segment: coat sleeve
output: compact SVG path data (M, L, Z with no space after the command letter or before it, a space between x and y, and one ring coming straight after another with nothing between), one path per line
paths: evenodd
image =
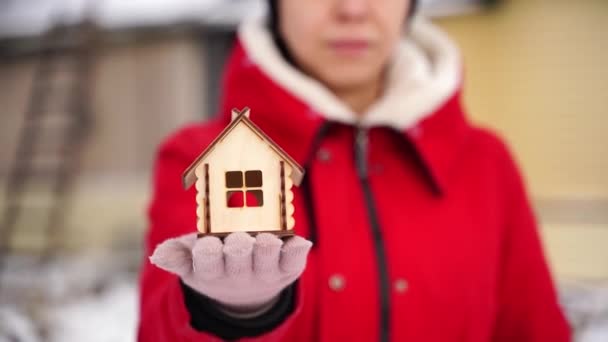
M512 157L507 152L502 164L502 180L506 190L505 213L499 281L499 309L493 342L542 342L546 341L559 342L571 341L570 328L561 310L548 266L544 256L535 218L529 203L521 176Z
M185 153L192 142L188 142L184 132L180 132L171 138L160 147L155 165L152 201L149 208L150 227L146 235L144 257L140 279L140 319L138 331L138 341L169 341L173 342L186 341L221 341L221 339L213 334L196 330L191 324L191 316L185 303L184 293L178 277L154 266L147 259L157 245L168 238L194 232L196 228L196 214L195 189L183 190L181 183L181 175L184 170L196 156ZM242 338L243 342L260 340L269 341L280 340L291 328L300 311L299 299L297 295L294 311L278 326L273 330L253 338Z

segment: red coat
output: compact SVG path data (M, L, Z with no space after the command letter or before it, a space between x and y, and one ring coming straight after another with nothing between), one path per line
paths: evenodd
M373 128L368 132L367 159L356 165L356 128L342 124L332 124L315 149L311 146L325 120L297 98L274 82L258 68L247 61L243 48L238 44L227 66L221 112L217 119L203 124L193 124L172 135L160 148L155 168L154 195L149 213L151 225L146 242L147 256L164 239L196 231L195 189L181 190L181 173L228 123L230 108L250 106L252 120L301 164L308 164L312 208L308 208L301 188L295 188L296 233L309 238L312 234L310 210L314 211L316 237L306 270L297 285L296 309L281 326L259 338L263 340L308 341L377 341L384 329L392 341L440 342L453 341L480 342L485 341L560 342L569 340L569 328L561 312L540 243L536 224L517 168L505 145L492 133L473 126L464 118L458 91L438 111L407 131L398 132L388 128ZM218 338L193 330L177 277L151 265L146 258L141 279L140 341L214 341ZM311 148L317 152L310 159Z

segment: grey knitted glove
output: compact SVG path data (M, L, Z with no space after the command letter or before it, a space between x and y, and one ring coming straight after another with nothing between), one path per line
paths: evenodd
M249 313L258 311L262 308L269 306L282 290L296 280L304 270L308 253L312 245L310 241L298 236L291 237L285 243L274 235L269 233L260 233L255 238L244 232L236 232L227 236L223 242L217 237L209 236L198 239L194 233L167 240L157 246L149 261L165 270L180 276L186 285L226 306L230 312Z

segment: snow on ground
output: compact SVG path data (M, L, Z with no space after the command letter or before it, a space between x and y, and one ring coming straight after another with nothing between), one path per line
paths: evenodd
M81 341L94 342L113 342L134 341L137 321L137 298L135 266L139 259L138 253L114 253L110 255L80 255L67 258L63 257L43 263L38 259L26 256L8 256L4 271L0 276L0 342L36 342L40 341L59 342Z
M99 294L77 298L67 303L61 304L57 303L44 308L36 319L25 314L23 309L14 307L3 307L0 311L0 342L37 342L41 341L58 342L83 341L92 342L130 342L136 339L137 313L137 299L135 282L123 280L118 282Z
M49 308L48 313L49 325L53 327L48 340L53 342L74 341L103 342L130 342L135 340L137 319L136 291L134 282L119 281L98 296L84 298L69 304Z
M108 256L82 256L61 259L44 265L39 265L26 258L11 258L2 278L0 297L0 342L39 342L43 341L58 342L82 341L93 342L123 342L135 340L138 317L136 276L133 265L139 258L115 254ZM578 282L560 283L560 298L569 320L576 331L575 342L608 342L608 282Z
M560 287L560 299L565 309L566 314L575 331L575 338L577 342L604 342L608 341L608 282L593 282L572 281L562 283Z
M0 310L0 342L12 342L16 341L23 342L36 342L40 341L34 325L29 318L16 308L2 307Z

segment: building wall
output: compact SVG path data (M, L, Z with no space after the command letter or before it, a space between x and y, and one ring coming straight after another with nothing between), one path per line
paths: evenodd
M122 42L106 42L100 46L93 74L94 80L92 102L94 127L84 146L81 172L77 175L67 223L56 231L63 235L63 245L76 249L103 247L140 239L146 224L146 211L150 190L152 165L156 149L165 136L185 123L205 118L204 107L206 100L204 58L199 41L195 35L185 33L160 35ZM31 56L0 64L0 168L0 207L4 199L3 193L7 172L13 162L17 140L30 94L37 57ZM28 229L15 238L15 245L34 248L46 242L41 231L44 222L28 221ZM29 194L28 198L41 196Z
M605 132L607 127L608 89L608 34L608 2L601 0L514 0L504 2L497 11L439 20L440 25L446 29L462 48L466 70L464 95L466 104L474 121L497 130L506 138L520 163L538 214L541 220L546 247L556 273L563 277L608 278L608 250L604 246L608 239L608 136Z
M204 85L205 71L203 67L204 59L195 36L184 34L165 36L153 39L138 40L123 44L103 44L98 50L93 76L94 81L92 103L94 127L86 144L82 168L84 177L114 175L148 174L153 155L159 141L171 131L188 121L199 120L205 117L203 109L206 102ZM0 149L0 175L5 175L14 157L14 150L31 90L33 72L38 61L35 55L0 65L0 105L2 109L2 124L0 128L0 143L7 148Z

